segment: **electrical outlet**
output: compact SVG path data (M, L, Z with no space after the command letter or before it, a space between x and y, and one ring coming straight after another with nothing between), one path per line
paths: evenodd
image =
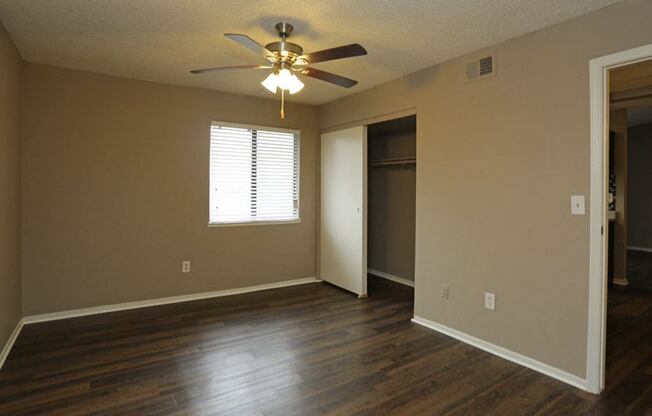
M182 262L182 273L189 273L190 271L190 262L189 260L185 260L183 261Z
M442 284L441 287L441 297L444 299L448 299L449 297L449 286L445 284Z
M485 292L485 308L491 310L495 310L495 293Z

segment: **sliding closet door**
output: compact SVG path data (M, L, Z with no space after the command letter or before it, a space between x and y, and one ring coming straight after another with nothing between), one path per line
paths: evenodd
M361 126L324 134L321 137L321 213L320 236L320 278L361 296L366 295L366 233L367 147L366 126Z

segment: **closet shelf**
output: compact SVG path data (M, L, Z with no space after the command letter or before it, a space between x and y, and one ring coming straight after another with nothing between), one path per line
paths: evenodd
M416 158L399 158L397 159L391 159L373 160L369 162L372 167L389 166L397 166L404 165L408 166L413 165L411 166L416 166Z

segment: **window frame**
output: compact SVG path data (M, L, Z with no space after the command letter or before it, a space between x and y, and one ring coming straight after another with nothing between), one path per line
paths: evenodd
M209 228L218 227L233 227L266 225L301 224L301 142L301 133L299 129L295 129L239 123L225 122L217 121L213 120L210 124L208 138L208 167L207 171L208 175L208 214L207 225ZM283 133L290 133L296 135L297 145L296 149L297 153L297 199L298 203L297 214L297 218L289 220L274 220L226 222L211 222L210 217L210 204L211 182L210 178L211 166L211 157L210 153L211 139L211 127L216 126L254 130L259 130Z

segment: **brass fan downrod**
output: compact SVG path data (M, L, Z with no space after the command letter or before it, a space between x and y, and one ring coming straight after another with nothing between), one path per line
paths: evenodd
M276 29L280 37L285 38L289 37L294 28L292 24L285 22L280 22L275 25L275 29Z

